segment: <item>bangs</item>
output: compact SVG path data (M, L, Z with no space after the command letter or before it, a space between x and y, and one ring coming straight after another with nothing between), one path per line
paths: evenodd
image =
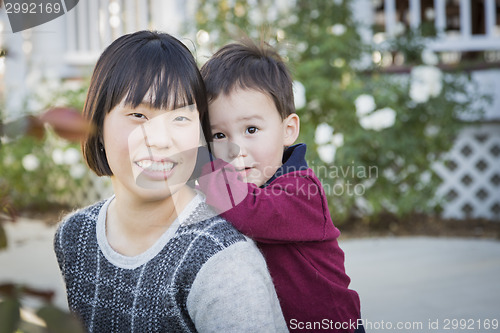
M199 86L199 78L193 68L186 55L156 40L152 40L145 44L141 45L135 50L133 55L122 61L117 61L111 85L112 108L123 101L125 105L135 108L141 104L157 109L175 109L196 103L196 92L193 87Z
M177 77L173 77L172 72L168 69L164 69L161 73L149 73L143 77L136 79L127 92L124 98L124 104L134 109L141 104L156 109L168 109L172 110L189 105L196 104L194 94L189 83L187 80ZM165 77L168 72L170 77Z

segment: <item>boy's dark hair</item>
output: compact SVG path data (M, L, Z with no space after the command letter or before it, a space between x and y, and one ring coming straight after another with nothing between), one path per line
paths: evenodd
M145 102L152 108L175 108L195 104L199 112L203 132L207 140L210 136L210 129L208 117L208 107L207 98L203 81L194 58L188 48L177 39L166 33L147 31L140 31L125 35L117 39L105 49L96 64L91 80L84 108L83 115L96 129L86 137L82 143L82 149L85 160L91 169L99 176L105 175L110 176L112 172L108 164L102 141L103 136L102 129L105 116L118 104L123 100L128 105L133 108ZM149 92L149 100L144 101L145 96Z
M264 93L272 98L281 117L283 119L295 112L291 74L279 54L268 43L263 43L259 46L249 39L245 39L238 43L232 43L224 46L213 55L201 68L201 73L205 82L209 102L213 101L221 94L228 95L234 88L253 89Z

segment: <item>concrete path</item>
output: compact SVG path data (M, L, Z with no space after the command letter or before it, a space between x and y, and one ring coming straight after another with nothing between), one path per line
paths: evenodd
M0 283L13 282L20 284L26 284L32 287L43 290L51 290L55 291L55 302L59 307L67 308L67 305L64 286L53 248L53 240L56 228L55 226L49 227L42 223L35 221L22 218L17 222L13 223L4 224L8 237L8 249L0 252Z
M477 332L500 332L500 327L495 330L483 328L488 324L487 320L500 320L500 242L487 240L414 237L416 238L383 238L342 240L340 244L346 254L346 269L352 280L351 287L359 292L362 305L362 314L368 332L458 332L462 331ZM56 304L67 308L63 284L52 248L52 242L55 229L33 221L22 219L15 224L5 225L9 237L10 245L7 251L0 251L0 282L13 281L44 289L56 290ZM464 330L459 329L461 324L465 324L468 329Z
M496 332L500 332L500 260L500 242L487 240L434 238L388 238L347 240L340 243L346 254L346 269L352 280L351 287L360 293L362 307L362 315L366 322L367 332ZM498 330L485 329L494 318Z

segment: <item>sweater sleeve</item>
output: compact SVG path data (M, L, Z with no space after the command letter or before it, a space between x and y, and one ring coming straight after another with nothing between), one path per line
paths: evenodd
M274 287L265 262L252 240L245 242L238 242L215 255L206 262L197 275L194 281L187 299L187 305L188 311L198 331L205 332L287 332L287 328Z
M65 272L64 257L62 242L62 237L64 225L63 221L58 227L55 234L54 239L54 249L59 267L63 276L64 276Z

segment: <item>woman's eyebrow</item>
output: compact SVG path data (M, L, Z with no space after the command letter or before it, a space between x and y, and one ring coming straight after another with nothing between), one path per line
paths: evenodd
M169 110L170 111L184 111L182 110L186 109L191 112L196 111L197 111L196 105L194 104L189 104L191 105L182 106Z
M135 106L132 102L127 103L123 103L123 106L124 108L133 109L141 108L146 109L154 109L154 108L151 103L144 101Z
M187 109L189 111L194 112L192 111L197 111L196 105L195 104L191 104L189 105L185 105L166 109L166 111L184 111L184 109ZM156 108L148 101L144 101L140 103L133 109L138 108L143 108L151 110L160 110Z

